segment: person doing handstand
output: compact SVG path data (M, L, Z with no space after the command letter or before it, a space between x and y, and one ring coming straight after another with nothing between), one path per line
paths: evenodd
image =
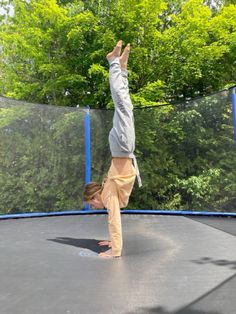
M135 145L135 133L133 111L133 106L129 95L127 66L131 44L127 44L121 56L122 40L119 40L114 48L112 52L108 53L106 57L109 63L109 80L112 97L115 107L113 122L113 126L109 134L109 144L112 157L112 162L105 180L102 185L95 182L91 182L85 186L84 197L84 201L88 203L94 208L106 208L108 212L108 225L110 241L105 241L98 242L100 246L106 245L111 248L105 252L98 254L102 257L117 257L121 256L123 247L122 230L120 208L124 208L128 205L129 197L132 191L136 175L138 179L139 187L142 185L136 159L134 155Z

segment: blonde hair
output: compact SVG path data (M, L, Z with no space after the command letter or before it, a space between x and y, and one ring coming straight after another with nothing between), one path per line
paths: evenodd
M104 186L100 184L95 182L91 182L85 185L84 195L83 198L85 202L91 201L96 194L100 192L102 192L103 187Z

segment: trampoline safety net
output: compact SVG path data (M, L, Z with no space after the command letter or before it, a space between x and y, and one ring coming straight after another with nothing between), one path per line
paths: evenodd
M213 95L172 105L134 109L136 136L136 155L144 187L139 188L136 182L127 209L191 210L196 211L236 212L236 145L234 141L231 90L226 90ZM60 107L29 103L0 97L0 214L32 212L48 212L72 210L79 210L83 208L83 202L82 198L84 186L86 162L85 151L85 137L84 122L86 110L72 107ZM111 159L108 141L108 135L112 124L113 110L102 110L90 109L91 149L91 172L93 181L101 181L108 170Z

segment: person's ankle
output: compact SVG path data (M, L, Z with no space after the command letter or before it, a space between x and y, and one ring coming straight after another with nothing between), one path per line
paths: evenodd
M120 63L120 65L121 71L126 72L127 70L127 66L123 65Z
M110 65L114 63L116 63L120 65L119 58L120 57L113 56L112 57L106 58L109 64Z

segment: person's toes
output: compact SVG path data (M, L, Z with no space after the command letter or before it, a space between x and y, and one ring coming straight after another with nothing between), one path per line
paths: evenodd
M119 40L113 50L113 51L107 54L106 58L109 60L115 57L119 57L121 52L122 44L122 40Z

